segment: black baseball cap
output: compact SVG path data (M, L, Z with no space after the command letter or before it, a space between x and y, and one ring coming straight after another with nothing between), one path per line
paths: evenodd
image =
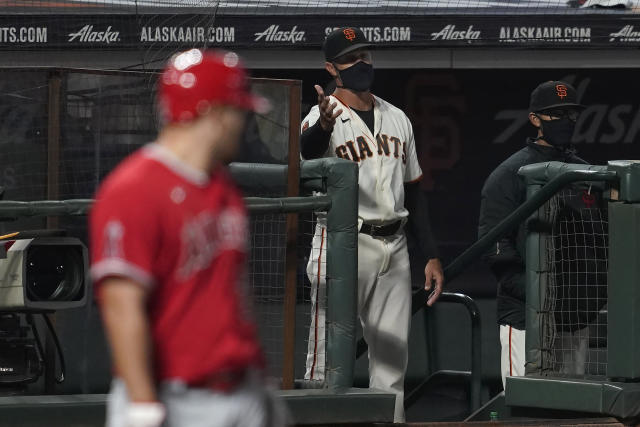
M371 45L366 38L364 34L359 28L353 27L342 27L331 32L326 38L323 44L323 50L327 61L329 62L345 54L361 48L370 47Z
M544 110L563 108L585 109L585 106L577 102L577 96L575 88L569 84L561 81L547 81L536 87L531 94L529 112L538 112Z

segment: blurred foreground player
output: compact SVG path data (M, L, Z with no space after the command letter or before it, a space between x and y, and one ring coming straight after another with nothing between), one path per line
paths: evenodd
M266 102L250 93L245 71L235 53L195 49L173 56L161 76L158 89L159 109L166 124L160 131L157 141L137 151L122 162L101 185L90 218L92 273L112 354L114 375L107 411L107 425L115 427L160 426L278 426L284 424L284 407L263 384L262 373L264 361L255 326L246 307L249 297L246 292L247 215L241 194L233 183L226 166L234 157L244 127L246 111L260 109Z
M529 121L537 130L537 137L527 139L526 146L501 163L488 177L482 190L479 223L479 239L488 233L526 200L527 189L523 178L518 175L518 170L525 165L553 161L583 164L587 162L577 156L571 141L578 118L585 106L578 103L575 89L563 81L547 81L536 87L531 95L529 110ZM500 240L485 258L498 282L497 301L497 310L501 347L501 375L504 388L507 376L523 376L525 371L525 229L524 224ZM559 355L558 360L574 358L574 371L566 374L580 374L584 372L584 358L587 342L587 328L574 331L569 337L560 336L561 340L576 341L571 345L563 345L564 349L578 349L570 355Z

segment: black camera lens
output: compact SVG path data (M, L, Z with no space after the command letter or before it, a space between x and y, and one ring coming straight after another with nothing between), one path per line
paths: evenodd
M27 254L26 263L26 289L28 298L34 301L73 301L82 297L81 293L84 275L84 267L82 255L78 247L70 246L43 245L30 247Z

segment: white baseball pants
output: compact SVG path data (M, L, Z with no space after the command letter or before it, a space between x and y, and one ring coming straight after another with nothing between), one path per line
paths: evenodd
M525 365L526 359L525 354L526 350L525 343L525 330L516 329L508 325L499 325L501 349L501 374L503 387L506 391L506 376L524 376L525 372Z
M388 237L373 237L359 232L358 240L358 313L363 330L364 337L368 345L370 387L390 392L396 395L394 422L404 422L404 381L408 360L408 340L411 317L411 291L409 259L406 238L403 233ZM326 293L326 248L327 238L325 226L317 224L307 271L312 287L312 315L309 339L305 379L324 380L326 333L325 329Z
M554 354L556 361L555 369L558 373L573 375L584 375L588 350L589 332L588 327L572 332L558 332L554 344ZM501 359L501 370L503 387L506 391L506 376L523 376L525 372L526 355L525 338L525 330L520 330L507 325L500 325Z
M173 383L161 384L159 391L159 397L166 410L166 417L162 427L235 427L239 426L256 427L279 427L287 425L288 413L284 403L270 390L257 380L249 380L243 385L229 393L224 393L202 388L189 388ZM115 378L112 383L107 403L106 420L106 427L134 427L127 422L126 413L129 402L124 382Z

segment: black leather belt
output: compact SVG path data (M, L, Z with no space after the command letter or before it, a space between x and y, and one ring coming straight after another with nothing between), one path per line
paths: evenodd
M360 233L364 233L373 236L379 236L383 237L395 235L399 230L402 224L401 220L385 225L379 226L363 223L360 229Z
M248 372L244 370L240 370L238 371L233 371L221 372L207 377L201 380L188 384L192 387L209 389L222 392L228 392L233 390L243 383L248 376Z

